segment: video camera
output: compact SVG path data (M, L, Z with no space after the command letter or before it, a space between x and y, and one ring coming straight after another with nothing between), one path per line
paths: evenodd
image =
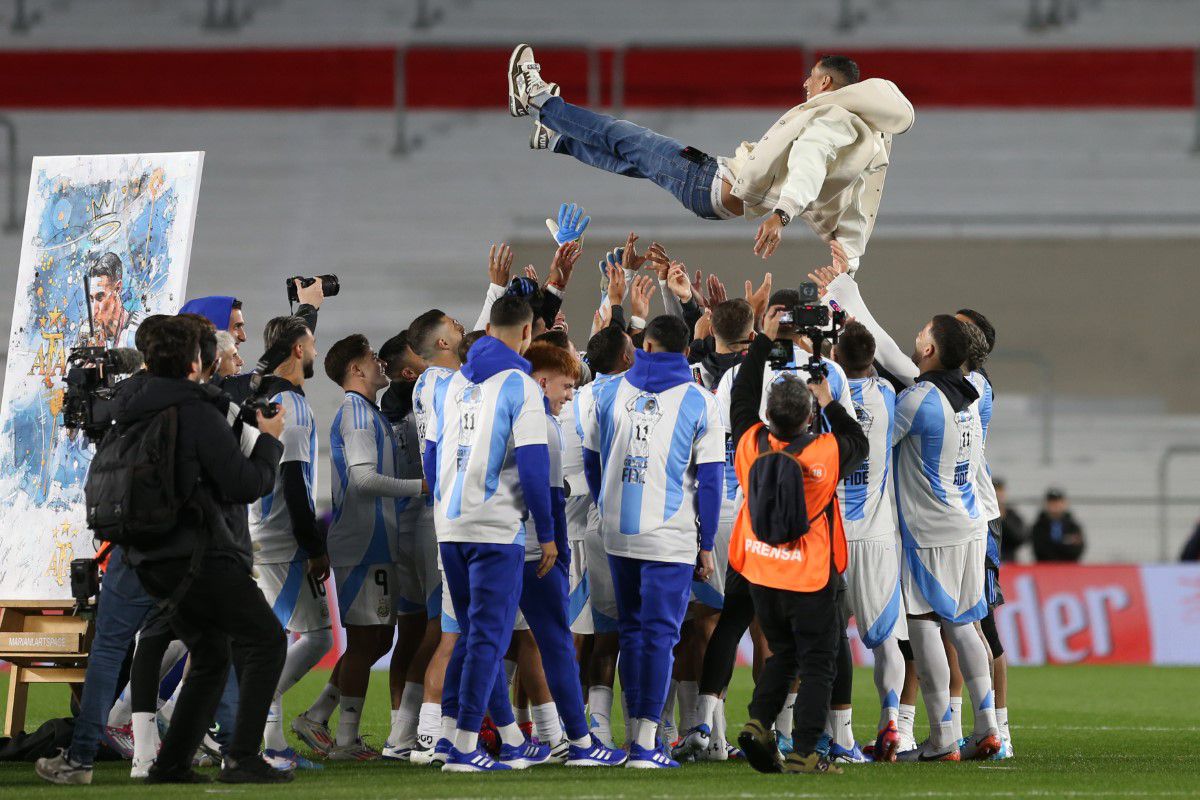
M791 309L784 312L780 317L780 324L807 337L812 345L812 351L805 367L812 379L827 377L828 370L822 358L822 351L825 341L836 344L839 336L845 326L846 314L844 310L830 308L819 301L819 289L814 282L802 282L799 287L799 303ZM774 343L768 359L771 368L777 371L787 369L800 369L799 365L793 363L794 353L793 344L789 338L780 338Z

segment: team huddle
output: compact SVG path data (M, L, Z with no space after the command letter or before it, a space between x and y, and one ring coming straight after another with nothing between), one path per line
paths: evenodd
M318 457L318 423L299 386L273 396L287 411L278 486L250 510L258 583L293 640L265 732L265 757L280 769L314 766L286 742L280 697L328 652L333 612L347 629L347 647L326 688L289 726L316 753L334 760L390 758L464 772L541 765L659 767L742 756L726 730L724 700L740 638L751 628L759 662L772 656L750 601L745 553L772 549L733 536L745 493L738 479L731 404L743 363L753 359L760 387L753 411L768 422L770 394L810 378L806 337L780 323L778 311L799 301L794 289L771 292L770 277L745 299L728 300L716 277L695 280L657 244L639 256L634 237L601 261L605 292L583 357L572 346L558 310L581 245L561 244L545 286L526 276L507 280L513 253L504 245L489 254L490 286L475 334L440 310L427 311L375 352L362 334L341 339L324 355L325 372L347 392L328 433L334 510L326 544L305 546L294 532L285 475L298 469L311 513ZM991 388L981 368L995 336L985 318L972 311L935 317L918 335L916 360L905 355L872 318L836 244L833 265L813 273L827 303L853 315L839 342L825 358L829 398L860 426L866 445L861 462L838 481L836 505L848 547L839 566L837 666L816 740L799 747L832 762L950 759L1011 755L1004 696L993 694L992 662L1002 654L990 616L995 548L987 524L999 516L983 455L991 409ZM849 615L873 656L880 703L877 739L862 748L851 734ZM399 625L390 673L393 726L381 752L363 743L358 731L371 665L389 650ZM793 748L793 684L781 709L760 722L771 732L776 767ZM912 738L917 677L933 724L923 745ZM777 339L788 340L794 358L776 369L759 354ZM963 738L960 713L963 684L971 699L975 731ZM611 729L617 669L626 731ZM330 610L320 572L332 568L338 607ZM662 294L667 313L645 322L655 293Z

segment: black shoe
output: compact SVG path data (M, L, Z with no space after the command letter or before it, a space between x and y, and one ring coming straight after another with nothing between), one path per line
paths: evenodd
M274 769L259 756L255 756L243 759L239 761L226 756L223 761L223 766L217 778L219 782L228 783L251 784L270 784L291 782L294 778L294 774L290 771L282 771Z
M738 744L751 767L762 773L782 773L782 766L781 759L774 735L769 727L757 720L751 719L746 724L738 736Z
M211 777L197 772L190 768L183 770L176 770L170 771L158 770L156 766L152 766L149 771L145 780L146 784L201 784L213 782Z

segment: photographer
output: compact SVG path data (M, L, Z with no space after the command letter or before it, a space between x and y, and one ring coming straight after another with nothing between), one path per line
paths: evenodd
M842 771L815 751L829 708L837 648L844 626L836 601L840 573L845 570L847 547L836 496L837 482L860 465L868 453L868 442L858 422L832 397L830 382L813 375L808 386L790 375L775 382L766 398L766 427L759 420L758 408L768 356L780 333L784 307L774 306L766 314L762 335L752 342L731 393L730 421L736 449L735 470L746 499L737 519L730 544L730 564L750 582L755 611L772 652L760 674L749 709L751 719L740 734L739 743L752 767L763 772L821 773ZM770 725L780 711L795 676L800 675L800 685L794 709L794 749L782 766ZM814 395L832 432L815 436L807 433L814 417ZM763 453L782 450L799 464L803 478L793 463ZM787 530L774 529L782 518L799 520Z
M207 781L190 767L222 690L230 664L230 646L239 651L241 694L235 730L218 780L225 782L277 782L289 779L271 769L257 753L267 709L285 657L283 630L251 577L252 558L244 506L271 491L282 449L283 412L271 418L257 416L260 435L247 459L229 425L214 405L214 391L198 382L203 371L196 325L188 319L160 320L146 336L147 378L125 383L116 398L116 424L126 426L175 406L179 420L174 453L177 494L185 499L174 532L156 546L126 551L149 595L177 603L171 626L191 652L191 666L157 760L147 776L151 783L193 783Z

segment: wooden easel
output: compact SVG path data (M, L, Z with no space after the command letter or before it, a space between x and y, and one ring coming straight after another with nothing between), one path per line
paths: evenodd
M12 664L9 679L3 736L12 736L24 728L29 685L36 683L64 683L70 685L72 693L78 698L83 684L87 658L93 634L93 626L90 619L69 614L74 605L72 601L6 601L0 600L0 658Z

